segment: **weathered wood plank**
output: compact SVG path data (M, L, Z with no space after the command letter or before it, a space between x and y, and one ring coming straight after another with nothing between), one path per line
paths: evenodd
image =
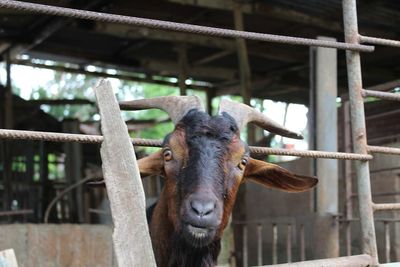
M0 251L0 267L18 267L18 266L15 254L13 249L8 249L6 250Z
M114 225L113 239L115 252L119 267L146 266L156 266L155 262L146 219L145 210L145 197L135 156L133 147L129 137L127 127L122 118L118 104L109 81L101 80L95 90L98 105L101 117L101 127L104 138L101 149L102 166L111 208Z

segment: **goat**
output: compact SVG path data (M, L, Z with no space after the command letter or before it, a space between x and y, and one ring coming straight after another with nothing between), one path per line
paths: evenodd
M121 102L120 106L126 110L134 110L152 108L158 108L167 112L175 124L175 129L165 137L161 150L138 161L140 171L143 176L156 174L165 177L165 185L153 210L149 228L156 260L158 266L185 266L202 267L215 266L220 249L220 240L232 210L240 184L246 181L253 181L269 188L274 188L289 192L300 192L311 188L317 184L317 178L294 174L279 166L251 158L247 144L240 139L240 132L250 121L274 133L293 138L302 138L300 134L294 133L271 120L261 113L246 105L225 100L221 101L218 115L213 117L204 112L199 99L194 96L185 96L179 97L172 96Z

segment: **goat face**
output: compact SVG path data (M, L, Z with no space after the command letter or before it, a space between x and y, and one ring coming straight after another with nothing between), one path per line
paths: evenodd
M240 138L240 133L235 119L225 112L220 115L212 117L203 112L194 109L190 111L177 123L174 131L165 138L162 150L146 158L139 160L139 167L142 174L161 174L166 178L164 191L167 201L168 219L172 222L176 237L183 238L184 242L194 248L202 248L220 239L223 231L227 224L236 196L240 184L247 180L252 180L266 186L292 192L304 191L316 185L317 179L293 174L278 166L250 158L248 147Z

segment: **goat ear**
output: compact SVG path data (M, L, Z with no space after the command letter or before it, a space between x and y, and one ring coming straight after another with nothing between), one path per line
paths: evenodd
M161 150L148 156L138 160L138 164L141 176L143 178L147 176L154 175L162 174L164 163Z
M274 188L288 192L301 192L309 189L313 187L317 184L318 178L305 176L295 174L277 165L250 158L248 163L245 169L244 178L248 179L270 188Z

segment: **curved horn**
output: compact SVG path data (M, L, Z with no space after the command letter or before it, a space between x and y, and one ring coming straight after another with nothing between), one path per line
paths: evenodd
M123 110L139 110L155 108L160 109L168 113L170 117L174 124L177 124L186 114L189 110L193 109L197 109L201 111L205 111L201 104L199 97L195 96L166 96L160 97L147 99L143 99L130 101L123 101L119 102L120 108Z
M276 122L272 120L260 112L249 106L241 103L231 101L226 99L222 99L220 103L219 110L219 114L225 112L234 118L240 130L242 130L247 124L251 122L264 129L279 135L296 139L303 139L303 136L301 134L293 132L286 128L280 125Z

